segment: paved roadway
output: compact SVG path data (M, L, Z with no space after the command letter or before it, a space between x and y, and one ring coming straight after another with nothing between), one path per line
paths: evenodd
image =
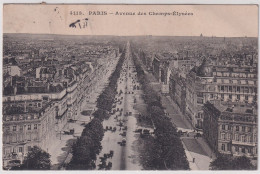
M134 98L138 98L140 94L140 90L133 90L134 85L138 85L135 69L130 52L130 46L128 42L126 49L126 57L122 67L122 69L117 85L118 85L115 105L114 109L117 111L111 115L109 119L103 121L103 127L106 128L111 126L112 128L117 127L115 132L109 131L111 130L106 131L104 137L102 141L102 150L98 157L96 164L98 166L102 162L98 159L104 156L105 153L109 153L111 149L114 153L113 158L107 159L106 163L112 162L112 170L141 170L143 169L139 161L139 155L136 149L135 142L138 137L134 130L141 127L137 127L137 121L134 115L138 113L134 108ZM126 145L124 146L119 145L118 142L122 142L124 138L126 141ZM122 131L124 130L121 129L126 126L127 126L127 130ZM125 131L126 136L120 135ZM124 124L123 125L120 130L120 123ZM141 99L136 101L141 102ZM99 169L99 167L96 168Z

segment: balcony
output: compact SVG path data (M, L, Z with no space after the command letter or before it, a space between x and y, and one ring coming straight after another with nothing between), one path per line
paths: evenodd
M257 144L253 142L244 142L233 140L232 139L232 144L238 145L249 146L254 146L252 147L257 146Z

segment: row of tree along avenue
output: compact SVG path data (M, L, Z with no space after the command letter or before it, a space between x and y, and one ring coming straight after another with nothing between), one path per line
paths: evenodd
M102 121L109 118L112 107L116 93L117 89L117 81L119 77L125 57L125 49L120 58L114 71L109 78L109 84L99 96L97 100L97 110L93 113L94 117L85 127L82 133L80 138L78 138L72 148L72 155L73 155L72 159L66 168L70 170L90 170L96 168L95 164L97 155L99 154L102 149L101 142L103 138L104 134L103 126Z
M179 136L176 129L170 121L169 117L165 115L163 106L162 106L159 95L153 89L148 78L144 72L139 59L138 59L134 53L133 56L134 63L136 67L137 75L138 79L142 85L142 89L144 93L143 97L145 102L147 105L150 118L154 125L155 130L154 133L155 136L149 139L149 145L144 147L146 148L145 154L142 155L143 160L143 168L150 170L188 170L189 166L186 155Z

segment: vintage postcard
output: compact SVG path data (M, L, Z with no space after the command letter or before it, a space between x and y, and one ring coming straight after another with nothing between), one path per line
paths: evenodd
M198 4L194 5L154 4L102 4L3 4L2 91L2 170L161 170L183 171L196 170L245 170L255 172L258 168L258 51L258 4L238 5Z

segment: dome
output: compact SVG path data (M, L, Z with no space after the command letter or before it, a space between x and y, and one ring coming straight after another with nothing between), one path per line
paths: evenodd
M212 68L213 68L210 61L207 59L205 57L202 63L198 68L197 72L197 76L206 77L211 77L213 73L212 72Z

